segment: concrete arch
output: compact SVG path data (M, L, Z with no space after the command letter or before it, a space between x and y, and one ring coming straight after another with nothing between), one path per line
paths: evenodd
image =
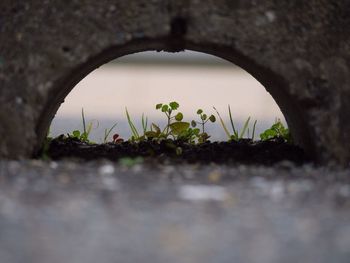
M50 99L44 107L41 113L36 129L39 139L39 143L36 149L40 148L41 143L46 135L47 131L52 120L59 107L66 97L75 86L79 82L95 69L116 58L135 53L146 51L156 51L167 50L167 44L168 40L159 39L157 40L144 40L132 41L122 46L111 47L92 58L78 68L73 70L63 81L57 84L57 87L53 88L50 95ZM309 153L313 151L308 139L309 135L305 129L306 125L299 117L301 113L293 101L284 90L286 85L280 76L276 76L273 72L266 71L263 67L255 64L229 47L222 47L213 50L210 46L203 46L191 43L184 43L182 47L184 49L196 51L213 55L229 61L241 67L261 82L272 95L282 110L286 117L287 121L293 132L293 136L298 144L307 149ZM303 131L299 135L298 131Z
M350 156L346 143L350 143L350 125L343 123L350 110L346 100L350 96L349 52L349 35L334 42L339 33L333 30L350 24L348 20L334 20L332 14L343 9L345 4L338 1L311 1L306 4L290 3L286 1L262 1L258 5L253 1L192 1L188 0L174 1L107 1L91 1L63 3L59 1L51 1L48 5L38 0L33 0L23 4L6 1L0 4L2 14L5 19L0 32L1 39L6 39L0 46L0 64L3 74L0 74L0 120L1 124L0 133L3 139L0 145L0 156L12 158L29 157L38 150L50 123L61 102L77 82L97 67L117 57L146 50L162 50L173 52L189 49L218 56L239 65L259 80L272 95L283 112L290 127L294 138L318 162L335 161L344 164L348 163Z

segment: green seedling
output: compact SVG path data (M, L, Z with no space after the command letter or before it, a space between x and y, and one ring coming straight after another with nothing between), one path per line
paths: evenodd
M254 142L256 128L257 120L255 120L253 126L252 134L251 138ZM248 138L249 136L249 127L248 129Z
M132 133L132 136L130 140L134 142L137 141L141 141L145 140L147 131L148 122L148 118L143 114L142 115L141 121L142 127L143 135L140 135L140 134L136 128L136 127L133 122L127 109L126 107L126 114L128 123Z
M166 139L165 135L162 132L159 126L154 123L152 123L149 131L145 131L145 135L148 139L157 140Z
M201 125L202 129L202 133L205 133L205 124L209 121L211 121L213 123L217 120L213 114L208 117L207 114L204 113L202 109L198 109L197 112L198 116L199 114L200 121L198 121L192 120L191 125L192 127L196 127L197 124Z
M173 140L178 140L184 142L194 144L207 142L210 137L205 130L207 122L216 122L216 117L212 114L209 116L200 109L196 110L199 120L192 120L191 123L183 121L183 113L178 111L180 104L174 101L167 104L160 103L156 105L156 109L161 111L166 117L166 126L162 129L155 123L150 124L150 130L148 130L148 119L143 113L141 118L142 132L138 131L126 107L125 110L126 116L132 135L129 141L134 142L140 142L144 140L153 140L157 142L163 141L168 149L173 149L177 155L182 155L182 148L177 146L177 143ZM236 127L234 123L230 105L228 105L228 112L231 129L226 125L217 109L213 107L222 126L227 136L229 141L238 141L244 138L254 140L257 121L255 120L250 130L250 125L251 117L247 117L240 132ZM283 138L286 142L291 143L292 139L288 128L285 127L280 120L276 120L271 127L260 134L261 141L265 141L275 138ZM74 130L72 134L68 134L68 138L75 138L86 143L91 143L89 136L93 126L92 122L87 124L85 119L84 108L81 112L82 120L82 131L78 130ZM116 122L111 128L104 130L104 143L106 143L110 135L117 124ZM48 133L43 148L43 159L47 153L51 139ZM120 143L124 140L117 134L114 133L112 143ZM232 134L230 131L232 128Z
M198 128L188 128L178 135L177 139L181 141L186 142L193 144L197 143L196 142L196 139L198 139L200 135L200 129Z
M138 141L140 140L140 136L132 120L131 119L130 115L126 107L125 109L128 123L132 133L131 141Z
M83 142L87 143L91 143L90 139L89 141L89 136L91 132L93 125L93 124L94 123L90 122L86 125L84 110L82 107L82 111L81 113L82 117L83 131L75 130L71 133L73 134L68 134L68 137L77 139ZM97 125L98 127L98 124Z
M260 135L261 140L264 141L269 140L275 138L281 138L286 142L291 143L292 141L291 135L289 129L285 127L284 126L282 122L278 119L277 119L273 125L262 133Z
M108 138L113 129L117 126L117 123L116 123L109 129L105 129L104 132L104 137L103 142L106 143L107 143Z
M141 122L143 131L143 134L144 136L147 130L148 122L148 118L143 115L145 114L142 114Z
M248 117L244 124L242 129L240 133L238 130L237 128L236 130L233 120L232 113L230 107L230 105L228 105L228 107L230 122L233 133L231 135L226 125L217 109L214 107L213 107L217 114L219 118L221 124L230 142L231 141L238 141L244 138L245 134L247 133L249 139L249 124L251 117ZM256 125L257 122L256 119L253 125L252 136L250 139L254 140Z
M203 143L207 141L210 137L205 131L205 124L209 121L211 121L213 123L217 120L213 114L208 117L208 115L204 113L202 109L198 109L197 112L198 116L199 114L200 121L191 120L191 125L193 128L197 126L198 125L196 124L201 125L202 131L202 133L198 134L198 141L199 143Z
M188 122L183 122L183 115L180 111L175 115L172 114L178 109L180 105L175 101L174 101L167 104L160 103L156 105L156 110L159 110L164 113L167 119L167 123L163 131L159 128L159 126L153 123L152 123L150 132L145 133L147 137L152 138L163 138L167 139L170 135L171 136L175 139L179 136L191 126Z

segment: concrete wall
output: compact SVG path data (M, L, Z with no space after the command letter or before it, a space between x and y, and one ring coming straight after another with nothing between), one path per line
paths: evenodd
M350 122L346 121L350 113L350 59L350 15L350 0L316 0L304 1L274 0L200 0L121 0L117 1L73 0L69 1L49 0L14 1L1 0L0 8L0 156L7 158L26 158L35 154L40 147L52 119L60 104L75 85L95 68L113 59L124 55L147 50L162 50L173 52L188 49L215 55L237 64L258 79L272 95L284 114L295 140L319 163L337 162L344 165L350 162Z

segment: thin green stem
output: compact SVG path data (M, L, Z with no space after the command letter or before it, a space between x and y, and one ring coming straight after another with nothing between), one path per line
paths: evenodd
M83 131L86 135L86 126L84 112L83 107L82 109L82 113L81 111L82 117L83 127Z
M230 106L231 105L228 105L229 115L231 126L233 130L233 133L236 134L237 133L235 128L234 125L234 124L231 111Z
M220 120L222 126L229 140L230 138L231 140L231 136L222 118L221 117L221 116L218 111L214 106L213 108L216 112Z
M255 133L256 126L257 122L257 121L256 119L253 126L252 137L253 142L254 141Z

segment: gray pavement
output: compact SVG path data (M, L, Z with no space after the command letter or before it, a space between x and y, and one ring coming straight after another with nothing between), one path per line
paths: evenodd
M43 262L96 263L179 262L183 263L230 262L288 263L305 262L350 262L350 171L332 168L314 168L308 165L296 169L289 163L283 163L274 168L239 166L233 167L209 164L204 166L193 165L149 164L137 164L129 166L102 161L80 163L67 161L57 162L27 161L0 161L0 263L39 263Z

